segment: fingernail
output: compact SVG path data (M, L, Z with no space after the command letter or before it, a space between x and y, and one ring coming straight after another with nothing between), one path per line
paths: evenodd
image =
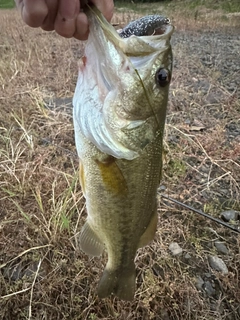
M60 0L59 7L59 14L62 16L63 20L70 20L76 17L76 16L78 12L78 8L79 6L77 2L79 1L77 0Z

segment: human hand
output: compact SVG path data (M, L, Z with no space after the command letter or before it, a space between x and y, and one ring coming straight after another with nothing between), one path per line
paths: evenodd
M74 37L80 40L86 40L88 36L88 20L86 14L80 10L86 1L80 0L15 0L17 7L21 12L23 21L28 25L32 27L41 27L43 30L48 31L55 30L60 35L67 38ZM109 22L112 18L114 6L113 0L92 0L91 2L100 10Z

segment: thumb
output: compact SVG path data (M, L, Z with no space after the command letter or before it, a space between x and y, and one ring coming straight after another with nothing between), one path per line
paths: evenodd
M114 9L114 4L113 0L92 0L92 2L102 13L106 19L110 22L111 19L113 15Z

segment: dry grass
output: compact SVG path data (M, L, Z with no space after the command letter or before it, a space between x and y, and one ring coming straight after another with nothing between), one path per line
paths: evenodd
M240 12L230 12L234 9L239 11L239 4L238 0L231 0L224 4L224 1L204 0L176 0L174 1L157 1L150 4L148 3L135 3L132 1L117 1L118 5L117 15L113 21L121 23L120 24L126 20L134 20L136 16L146 14L162 14L168 16L173 24L177 27L178 30L199 30L209 28L209 29L218 28L234 28L239 27L240 23L239 21Z
M74 144L71 114L59 104L59 99L72 96L77 78L77 60L82 50L82 44L74 40L62 39L54 33L47 33L29 28L23 24L15 11L0 11L0 83L1 87L0 98L1 109L0 118L0 209L0 319L8 320L17 319L72 319L175 319L240 319L240 288L240 238L227 230L170 203L162 203L159 207L160 222L155 241L149 246L139 251L136 259L137 271L137 289L135 301L126 303L114 298L99 300L96 294L96 286L107 258L91 259L75 249L74 235L80 230L86 215L83 198L78 181L78 163ZM224 98L220 107L229 117L215 117L217 107L205 105L198 95L189 96L189 90L183 86L181 79L186 71L186 58L179 47L176 54L182 62L175 74L172 86L172 98L170 103L165 146L166 150L163 180L167 194L199 207L217 216L220 209L232 208L239 210L240 179L239 160L239 141L232 141L230 145L226 145L224 130L227 120L239 117L239 101L233 98L222 88ZM217 239L223 240L228 246L229 254L223 258L229 269L227 276L210 269L207 258L209 254L216 254L213 242ZM196 277L209 274L216 291L210 298L204 290L199 291L195 285ZM185 124L184 117L188 113L196 120L201 120L208 129L198 130ZM178 242L185 252L179 257L172 257L167 249L171 242ZM179 13L178 28L188 29L196 26L194 18L187 21L181 19ZM183 97L189 107L184 113L176 104L176 95ZM121 24L134 15L119 13L114 21ZM214 77L210 74L206 75L214 86ZM225 189L225 196L218 196L221 189ZM197 109L201 104L201 116ZM187 253L192 257L186 258Z

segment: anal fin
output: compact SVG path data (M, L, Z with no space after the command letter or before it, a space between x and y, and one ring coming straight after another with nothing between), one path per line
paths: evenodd
M102 253L104 248L104 244L102 242L99 238L97 234L95 233L91 227L88 222L86 222L83 227L81 231L80 236L78 242L80 249L86 253L87 254L93 256L100 256Z
M157 210L155 210L153 214L149 223L149 224L144 232L141 237L139 242L138 247L139 248L146 246L150 241L152 241L155 235L157 227L158 218L157 214Z

